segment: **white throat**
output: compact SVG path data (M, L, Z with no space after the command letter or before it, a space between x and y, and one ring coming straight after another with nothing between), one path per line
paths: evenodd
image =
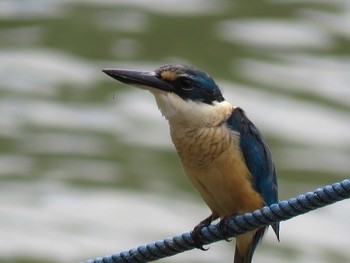
M234 107L230 103L226 101L220 102L215 102L211 105L199 102L195 102L190 100L186 101L174 93L168 93L152 92L156 100L159 109L164 117L168 120L170 124L180 124L188 126L205 127L211 126L215 126L227 119L230 115Z

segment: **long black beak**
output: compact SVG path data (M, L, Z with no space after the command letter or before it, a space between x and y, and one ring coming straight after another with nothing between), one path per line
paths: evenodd
M113 78L123 83L131 85L140 88L149 90L153 88L158 90L167 91L172 91L173 89L171 85L157 77L155 73L150 71L136 71L120 69L104 69L103 72Z

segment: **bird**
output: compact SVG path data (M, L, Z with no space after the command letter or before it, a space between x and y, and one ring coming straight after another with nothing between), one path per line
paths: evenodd
M170 134L185 173L193 186L198 192L211 211L210 215L199 223L192 232L196 247L204 249L198 240L201 228L209 225L218 218L222 222L230 216L251 212L266 205L270 205L278 201L278 186L275 166L268 146L260 131L250 120L243 109L226 101L219 87L208 74L192 66L173 64L166 64L153 71L140 71L125 69L109 68L102 70L105 74L123 83L150 91L155 98L158 108L169 124ZM268 227L263 227L237 236L233 263L250 263L257 245L263 237ZM274 223L272 227L279 241L279 223Z

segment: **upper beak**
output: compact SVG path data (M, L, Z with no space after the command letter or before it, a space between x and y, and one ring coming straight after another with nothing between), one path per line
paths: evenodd
M167 91L172 91L173 89L171 85L157 77L155 73L150 71L136 71L120 69L104 69L102 71L111 77L123 83L138 87L144 89L150 90L152 87L158 90Z

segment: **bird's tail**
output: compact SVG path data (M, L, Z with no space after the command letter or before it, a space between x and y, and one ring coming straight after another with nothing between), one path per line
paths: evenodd
M252 237L247 236L243 237L244 238L240 240L241 235L237 237L234 259L233 263L251 263L254 252L257 245L261 240L267 228L260 228L254 233ZM249 234L251 233L249 232L243 235Z

